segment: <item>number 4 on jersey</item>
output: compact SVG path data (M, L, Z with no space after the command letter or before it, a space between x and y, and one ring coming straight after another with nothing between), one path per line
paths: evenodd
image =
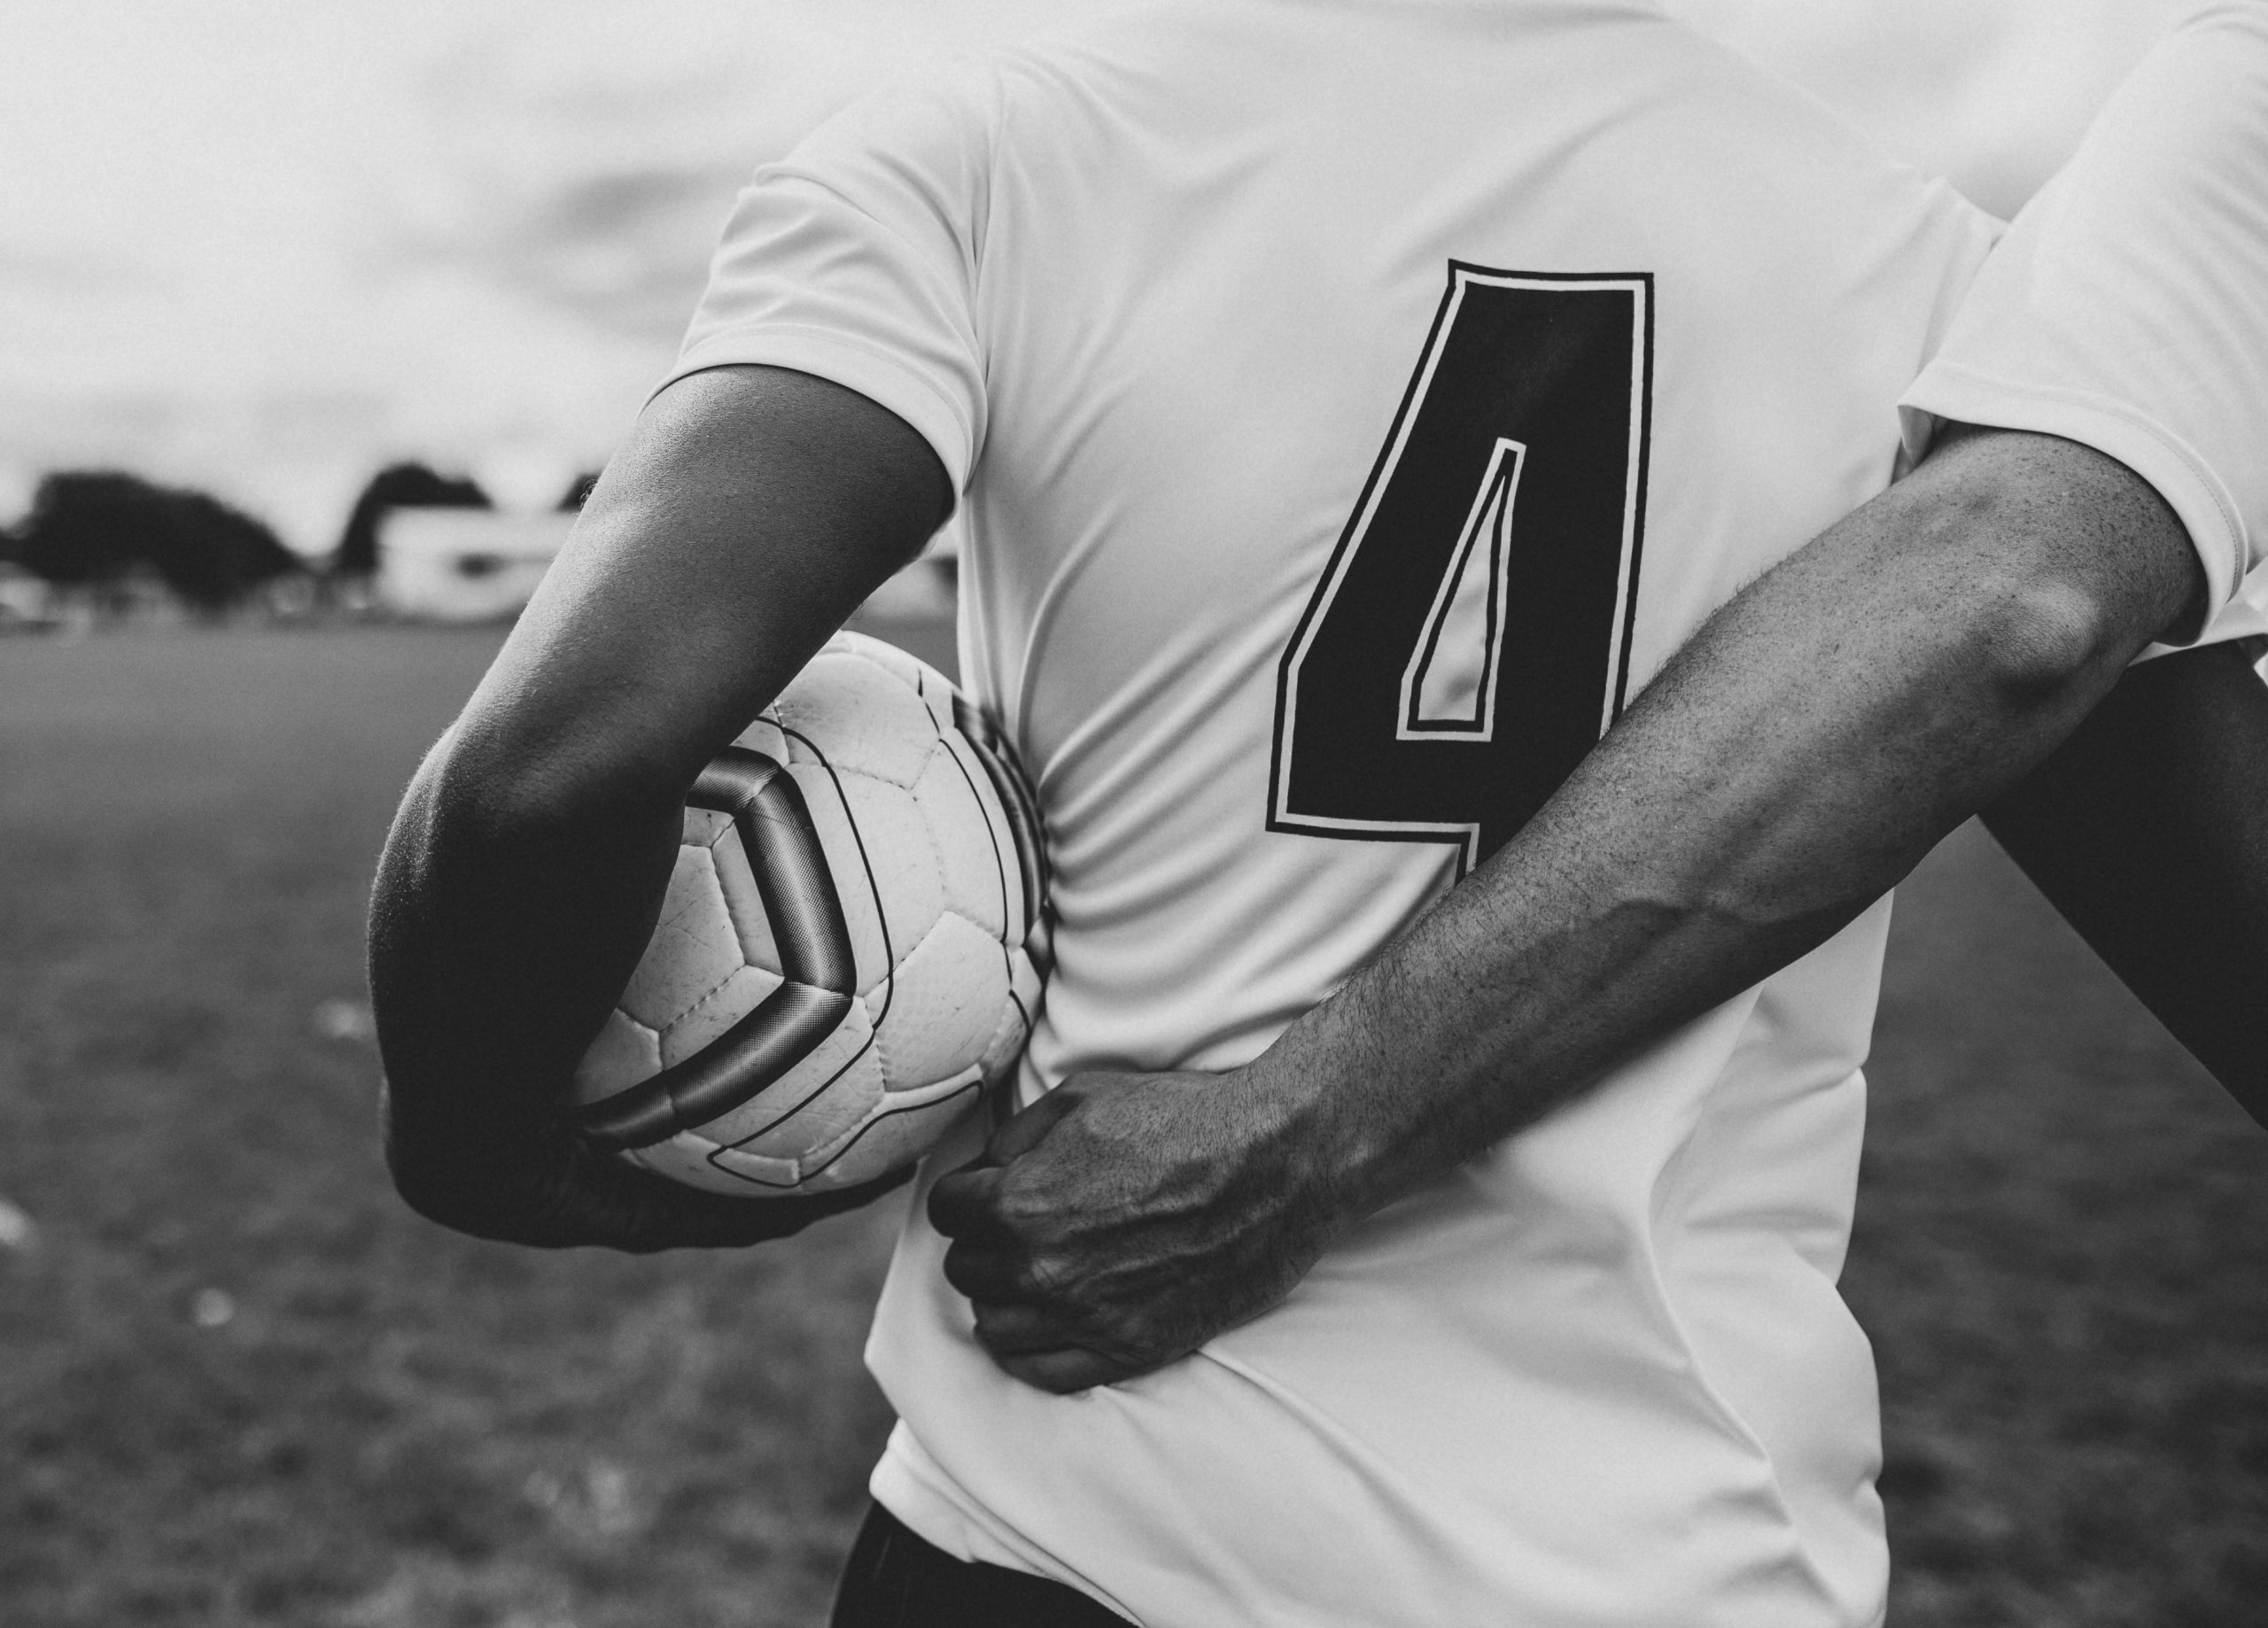
M1589 749L1621 708L1627 684L1644 508L1651 369L1651 279L1649 274L1572 275L1502 272L1451 262L1449 286L1413 377L1349 522L1290 642L1278 677L1270 828L1329 837L1455 843L1462 876L1523 826Z

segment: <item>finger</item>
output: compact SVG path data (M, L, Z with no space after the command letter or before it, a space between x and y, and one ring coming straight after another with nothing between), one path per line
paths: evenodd
M1122 1363L1086 1348L1077 1346L996 1358L996 1363L1006 1373L1023 1383L1056 1394L1070 1394L1132 1377L1145 1370Z
M1037 1145L1055 1125L1080 1105L1081 1093L1066 1086L1060 1086L1008 1119L990 1138L983 1156L988 1164L1005 1165Z
M965 1241L953 1242L946 1252L942 1271L950 1285L970 1300L1004 1304L1039 1304L1047 1298L1021 1265L1021 1254L994 1244Z
M997 1358L1041 1353L1069 1347L1076 1332L1060 1314L1027 1305L979 1302L975 1305L975 1332L981 1345Z
M998 1213L996 1197L1006 1173L995 1166L969 1166L942 1176L934 1185L927 1200L929 1222L938 1232L949 1237L1012 1244L1013 1235Z

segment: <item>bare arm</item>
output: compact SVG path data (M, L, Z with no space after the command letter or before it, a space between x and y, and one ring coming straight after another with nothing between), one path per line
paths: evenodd
M1077 1389L1162 1365L1282 1297L1342 1227L1544 1114L1628 1054L1816 947L1896 882L1951 827L2005 791L2069 733L2148 640L2185 614L2202 581L2184 531L2147 484L2099 453L2047 437L1981 432L1956 437L1918 471L1752 585L1703 628L1526 828L1371 964L1236 1074L1076 1079L1001 1130L989 1167L940 1181L929 1213L954 1242L947 1275L976 1303L979 1334L1010 1372L1052 1390Z
M1985 825L2096 951L2262 1125L2268 1125L2268 689L2250 667L2252 650L2226 643L2161 658L2132 669L2054 755L1984 810Z
M2041 761L2086 715L2148 641L2180 618L2202 585L2182 528L2145 482L2091 449L2048 438L1992 431L1968 435L1745 591L1707 624L1473 889L1460 889L1351 986L1353 1011L1319 1010L1311 1043L1352 1022L1374 1030L1388 1011L1433 1006L1446 1040L1410 1073L1489 1083L1479 1103L1368 1132L1360 1164L1391 1195L1441 1165L1453 1139L1469 1151L1530 1121L1632 1050L1754 983L1821 942L1902 878L1942 836ZM1448 1022L1451 1009L1482 1014L1479 1024ZM1449 1093L1407 1077L1396 1088Z
M456 723L419 770L385 846L371 908L369 972L387 1081L388 1158L400 1190L422 1213L477 1235L546 1244L600 1244L628 1249L750 1243L872 1198L874 1188L820 1199L739 1201L679 1187L581 1147L558 1117L572 1069L631 973L656 920L678 843L682 799L703 765L777 693L873 587L916 551L949 509L943 468L913 429L861 396L810 376L770 368L726 368L691 376L657 397L593 495L571 543Z

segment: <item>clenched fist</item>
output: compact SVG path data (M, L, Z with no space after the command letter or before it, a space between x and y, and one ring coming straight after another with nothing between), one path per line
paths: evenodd
M928 1200L930 1221L950 1240L944 1275L975 1304L976 1337L1006 1373L1059 1394L1130 1378L1169 1364L1281 1300L1301 1278L1343 1222L1345 1190L1333 1180L1297 1098L1249 1069L1225 1074L1076 1074L998 1129L978 1160L939 1180Z

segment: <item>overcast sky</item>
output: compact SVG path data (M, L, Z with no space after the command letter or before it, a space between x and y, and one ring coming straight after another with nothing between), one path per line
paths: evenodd
M0 0L0 521L14 513L43 469L101 463L209 486L266 516L302 547L328 547L353 492L379 461L407 454L478 473L507 501L548 501L576 469L602 462L673 349L722 214L744 174L848 96L947 51L1109 5L1097 0ZM1670 0L1673 8L1809 86L1907 158L1949 174L1982 204L2008 211L2062 159L2101 97L2158 30L2200 0Z

